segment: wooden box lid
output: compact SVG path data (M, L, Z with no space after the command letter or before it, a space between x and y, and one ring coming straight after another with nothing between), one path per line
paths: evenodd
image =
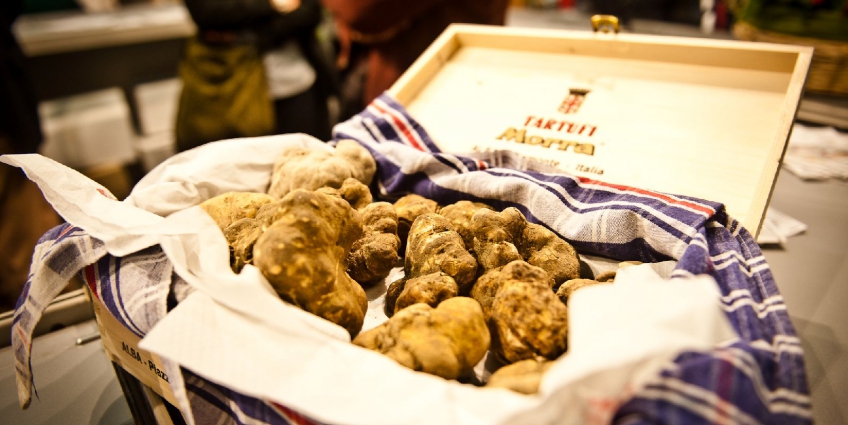
M456 24L449 27L388 91L422 124L442 150L454 153L508 149L543 161L578 176L667 193L686 195L724 203L729 213L755 235L759 232L795 117L812 54L810 47L687 38L484 26Z

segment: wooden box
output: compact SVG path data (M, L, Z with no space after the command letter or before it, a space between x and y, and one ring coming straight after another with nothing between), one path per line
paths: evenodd
M756 235L760 229L792 127L812 55L812 48L797 46L673 37L461 25L453 25L414 63L389 91L430 134L440 149L453 153L493 150L511 150L585 178L661 192L696 197L725 204L729 214Z

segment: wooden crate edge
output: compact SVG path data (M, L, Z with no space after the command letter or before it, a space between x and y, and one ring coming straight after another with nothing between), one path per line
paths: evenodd
M101 337L101 341L108 358L157 394L175 406L178 405L169 383L169 378L164 370L162 359L158 355L139 348L140 338L127 329L106 309L101 300L92 295L91 300Z

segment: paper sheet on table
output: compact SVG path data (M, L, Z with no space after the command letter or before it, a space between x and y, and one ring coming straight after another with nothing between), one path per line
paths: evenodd
M832 127L811 127L796 123L793 128L791 137L783 163L783 167L800 178L808 180L822 180L834 178L843 180L848 179L848 133L838 131Z
M769 207L766 214L761 231L757 238L757 243L762 246L769 245L783 245L789 237L802 233L807 230L807 225L800 221L773 208Z
M327 150L330 146L302 134L216 142L171 158L147 175L124 203L111 199L102 187L74 171L37 155L3 157L1 161L23 167L58 211L68 221L104 241L110 253L119 256L159 243L181 277L196 289L144 337L140 346L177 362L205 378L245 394L275 401L317 420L342 424L467 424L576 423L614 413L614 409L682 350L707 350L734 335L719 304L716 284L708 277L699 277L688 281L662 282L650 267L634 266L622 270L615 285L583 289L570 300L570 351L547 373L538 396L524 396L507 390L478 388L407 370L382 355L353 346L342 328L281 302L255 267L247 267L237 276L230 270L225 240L211 219L193 205L226 191L265 191L274 159L283 148L294 145Z

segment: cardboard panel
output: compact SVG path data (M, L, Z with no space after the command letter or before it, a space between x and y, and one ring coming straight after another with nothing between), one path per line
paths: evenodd
M161 358L157 355L141 349L138 346L140 338L131 332L113 317L99 299L92 297L92 303L102 339L104 349L108 357L122 368L134 376L146 386L173 405L178 405L169 384L169 379L164 370Z

